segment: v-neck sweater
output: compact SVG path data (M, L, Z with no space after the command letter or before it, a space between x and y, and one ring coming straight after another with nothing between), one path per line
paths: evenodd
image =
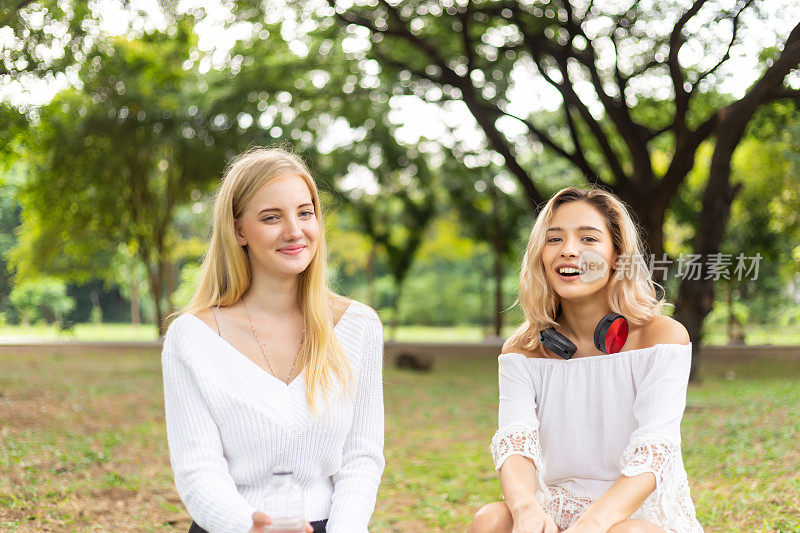
M328 533L366 533L384 466L384 420L382 386L383 330L375 311L362 303L352 302L333 330L349 361L353 372L353 387L350 396L339 387L329 392L327 404L320 389L316 415L307 404L304 370L289 385L265 371L194 315L184 314L172 321L165 338L162 355L167 435L176 488L191 517L208 532L247 532L252 525L252 513L259 508L275 467L288 466L304 492L306 520L312 521L328 519Z

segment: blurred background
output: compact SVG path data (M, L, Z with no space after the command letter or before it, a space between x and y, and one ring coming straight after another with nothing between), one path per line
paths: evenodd
M686 454L690 477L702 477L699 510L705 524L723 523L722 530L799 527L797 509L775 494L796 494L800 479L782 454L797 436L800 319L800 5L782 0L611 1L569 0L184 0L1 0L0 5L0 334L7 349L0 349L0 455L12 475L0 484L0 527L56 530L97 524L98 500L126 502L104 525L129 530L152 527L152 517L128 523L123 516L152 502L161 527L185 526L165 458L157 352L152 349L112 357L102 346L71 351L58 343L158 341L171 314L189 301L209 234L211 201L228 160L250 146L283 144L304 156L323 191L333 288L376 309L386 325L387 339L400 342L498 342L522 320L515 303L520 260L538 207L563 186L592 184L612 191L632 208L647 245L649 266L694 342L693 380L707 379L690 397L689 419L699 433ZM467 442L461 467L480 488L468 494L451 469L423 486L409 480L435 470L431 463L402 463L413 472L386 471L393 484L375 516L379 530L462 530L478 503L498 497L483 447L493 430L496 389L492 356L442 374L423 375L387 370L389 427L419 427L422 442L405 439L394 449L438 450L422 427L446 433L441 420L478 424L465 435L453 426L450 444ZM781 357L754 371L750 361L708 360L702 346L785 345ZM750 486L757 465L781 458L784 471L746 502L732 501L718 487ZM744 437L746 458L734 455L731 435L754 429L758 409L788 422L764 442ZM413 419L413 401L440 389L455 399L437 418ZM96 468L85 479L94 488L63 488L59 476ZM66 452L58 428L80 426ZM145 421L124 424L137 405L147 405ZM18 487L51 482L62 488L26 493ZM143 447L131 456L118 450L141 436ZM743 375L759 380L752 390L731 385ZM151 475L134 470L144 457L153 457ZM471 399L457 393L457 383L479 392ZM121 427L139 436L121 438ZM41 439L50 423L53 439ZM38 351L26 345L51 342ZM29 448L51 450L34 456Z

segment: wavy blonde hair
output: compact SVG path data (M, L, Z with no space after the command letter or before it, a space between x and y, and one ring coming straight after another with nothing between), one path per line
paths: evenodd
M542 258L542 251L546 241L546 231L557 208L570 202L583 201L597 209L605 218L615 251L618 255L618 266L622 257L631 262L626 266L633 269L633 276L629 276L623 271L617 270L616 275L612 274L607 285L608 303L611 310L624 316L630 323L638 325L645 323L661 313L665 300L656 296L656 287L661 287L653 281L644 259L644 246L638 229L624 203L612 194L602 189L570 187L563 189L554 195L540 212L533 226L521 267L518 302L523 310L525 320L510 337L509 343L535 353L541 349L537 334L542 330L559 325L555 319L562 300L547 281Z
M213 227L207 252L204 257L198 284L191 300L181 313L194 313L217 306L229 306L240 300L249 288L252 277L252 267L246 250L237 242L234 221L241 216L257 191L272 179L288 175L297 175L305 181L311 194L315 215L319 223L319 242L316 252L309 265L299 276L298 299L304 319L305 333L299 353L300 366L305 369L306 395L309 405L314 409L319 386L326 400L335 378L349 390L352 383L352 369L342 348L335 336L331 303L334 298L341 298L330 290L327 283L327 258L322 211L317 186L307 167L299 157L282 148L255 147L239 155L229 164L216 194L213 213Z

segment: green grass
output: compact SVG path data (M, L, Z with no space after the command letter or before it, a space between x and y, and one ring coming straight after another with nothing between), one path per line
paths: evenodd
M796 324L787 326L783 326L776 324L752 324L744 327L745 331L745 339L747 344L752 345L770 344L777 345L800 345L800 327ZM705 342L710 345L722 345L728 343L727 329L722 324L709 329L705 336Z
M5 325L0 326L0 336L16 340L33 339L100 341L152 341L157 339L157 331L155 326L112 323L96 324L76 324L72 333L59 333L55 326L39 324L26 327ZM470 325L450 326L424 326L413 325L398 327L392 339L401 342L480 342L490 333L486 327ZM800 327L783 327L773 324L753 324L745 327L747 343L751 345L765 344L786 345L800 345ZM728 341L725 325L715 325L706 334L705 343L711 345L725 345ZM506 337L513 331L513 327L508 326L503 329ZM387 339L391 336L387 327Z
M0 531L161 531L186 531L190 522L173 487L165 437L159 356L155 350L139 350L112 356L100 352L69 355L48 352L0 355ZM683 429L684 459L700 521L708 531L798 531L800 472L800 361L754 361L725 366L709 361L703 368L703 381L690 387ZM387 463L371 531L464 531L480 505L500 499L500 489L487 448L495 428L497 403L496 360L489 357L482 359L436 361L433 372L421 373L386 368L385 377Z
M15 326L9 325L0 325L0 336L17 340L30 339L70 340L91 341L151 341L156 340L158 335L157 328L153 325L148 324L142 325L137 325L121 323L106 323L100 324L83 323L75 325L72 332L59 332L55 325L37 324L25 327L20 325Z

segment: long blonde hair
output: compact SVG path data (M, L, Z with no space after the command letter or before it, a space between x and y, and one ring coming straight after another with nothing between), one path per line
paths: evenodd
M538 354L541 346L537 335L542 330L559 325L555 319L560 305L560 297L547 281L542 256L546 231L557 208L564 204L576 201L585 201L597 209L604 217L611 235L614 248L618 255L618 261L629 261L627 267L633 269L633 275L619 270L610 278L607 287L608 303L611 310L624 316L630 323L639 325L647 322L660 313L663 306L667 305L663 297L657 298L656 285L644 261L644 246L639 232L627 208L616 196L602 189L570 187L563 189L554 195L540 212L533 226L521 268L518 302L523 310L525 320L510 337L509 343Z
M216 194L213 213L213 227L207 252L204 257L198 284L191 300L181 313L195 313L216 306L229 306L240 300L249 288L252 277L252 267L246 250L237 242L234 221L243 214L249 202L260 188L274 178L287 175L297 175L305 181L311 194L315 215L319 223L319 242L316 252L309 265L299 276L298 300L304 319L305 332L298 358L305 371L306 395L309 406L315 408L318 389L321 385L325 399L336 378L348 391L352 383L352 370L344 351L335 337L331 301L338 296L329 289L327 282L327 258L322 211L316 184L307 167L299 157L282 148L255 147L239 155L229 164Z

